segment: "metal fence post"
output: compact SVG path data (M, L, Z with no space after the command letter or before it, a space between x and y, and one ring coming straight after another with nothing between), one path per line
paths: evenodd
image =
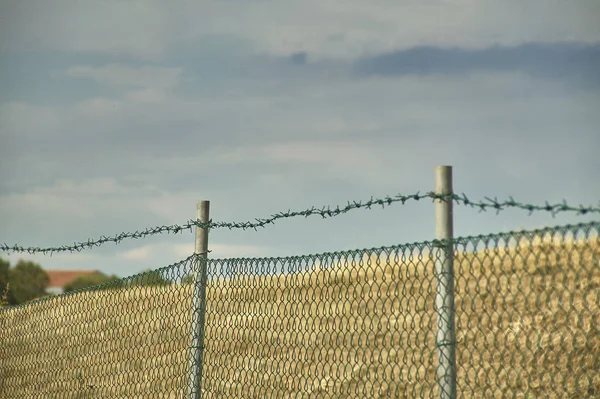
M191 342L189 378L189 393L188 397L191 399L200 399L201 397L204 343L204 335L206 304L207 266L208 244L208 227L200 227L196 226L195 245L195 273L193 299L193 307L191 337ZM201 223L209 223L210 201L198 201L197 206L197 220Z
M437 316L437 325L436 344L438 355L438 364L437 375L441 399L456 399L456 362L455 351L456 339L454 313L454 277L453 262L454 258L453 231L453 203L451 198L435 199L435 237L439 243L434 251L437 286L435 305ZM435 194L453 194L452 173L452 166L436 166L435 171Z

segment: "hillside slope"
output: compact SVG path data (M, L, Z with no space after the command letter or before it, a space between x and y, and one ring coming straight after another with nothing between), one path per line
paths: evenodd
M426 243L372 251L331 254L327 265L316 265L315 257L278 261L288 270L294 261L313 268L284 276L240 276L224 281L215 280L209 286L205 346L204 389L206 398L311 397L344 398L437 397L434 296L436 288L433 257ZM476 253L472 244L455 255L457 350L457 373L459 397L480 398L527 397L587 398L600 394L600 241L597 234L586 241L520 242L514 250L505 241L486 247L483 237ZM77 392L80 398L180 398L185 391L189 353L191 285L80 292L1 312L0 395L4 398L30 397L59 398ZM233 260L210 263L212 272L250 265L250 261ZM190 271L176 270L182 275Z

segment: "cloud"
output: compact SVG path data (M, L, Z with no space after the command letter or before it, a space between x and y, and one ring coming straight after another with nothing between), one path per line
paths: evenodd
M355 71L361 75L403 76L410 75L450 75L489 72L520 72L533 76L556 80L571 79L580 79L588 84L600 85L600 45L554 44L533 43L510 47L501 47L497 46L475 50L460 48L441 48L426 46L397 51L359 60L355 65Z
M51 106L38 106L20 101L11 101L4 103L0 103L0 137L21 136L33 137L47 134L56 130L61 124L60 115Z
M285 164L301 166L311 169L305 171L312 174L312 178L324 181L347 179L358 183L359 181L365 184L381 183L387 173L386 161L389 161L390 154L381 146L368 139L356 139L352 140L315 140L293 141L269 144L253 148L249 147L236 154L235 158L246 152L245 158L247 162L253 159L271 163L279 167Z
M122 111L124 104L123 100L98 97L90 98L82 101L74 107L77 112L84 116L104 118L109 119L117 113L123 112Z
M145 2L110 0L96 3L91 7L78 1L60 0L50 2L42 0L24 1L7 1L1 3L0 12L4 17L0 26L0 50L17 51L29 51L33 50L79 52L97 52L120 55L128 55L150 59L162 56L172 39L173 18L169 7L161 7L158 1L150 0Z
M331 1L308 0L301 2L286 1L272 2L221 2L213 10L216 15L233 15L237 13L247 16L242 20L217 18L197 23L191 31L191 37L200 37L210 34L243 37L251 43L256 52L282 56L302 52L310 54L312 59L342 58L347 59L399 49L405 49L421 45L460 46L471 48L481 48L496 44L507 45L517 45L532 39L540 41L573 40L587 42L592 42L598 39L600 31L592 16L600 11L598 3L594 0L573 1L568 3L531 0L524 4L517 4L487 0L474 1L470 0L440 1L436 0L410 0L406 1L382 0L365 2L361 0ZM184 26L195 17L196 13L187 11Z
M116 234L128 227L139 229L139 222L132 224L124 222L131 216L143 220L148 217L149 211L144 207L143 198L151 198L161 192L149 184L123 184L112 178L91 178L80 181L61 180L43 185L38 184L27 190L10 192L0 195L0 214L6 221L0 228L0 235L14 237L25 234L30 245L52 246L65 239L72 243L81 234L96 236L103 234ZM33 232L28 226L44 219L43 224ZM52 239L41 239L47 233ZM10 213L20 217L7 217ZM113 226L120 225L118 229Z
M299 65L303 65L307 63L308 54L305 52L299 52L292 54L290 57L290 61L292 64Z
M305 51L314 59L339 58L351 59L362 56L423 45L450 46L481 48L496 44L517 45L530 40L545 41L569 40L587 42L598 41L600 28L595 20L600 10L597 0L583 0L564 2L537 0L516 3L493 0L457 0L453 1L425 0L396 1L384 0L366 2L362 0L328 1L315 0L266 2L262 1L225 1L212 4L208 8L204 3L176 0L166 3L157 0L133 1L105 0L90 7L71 0L2 1L0 11L4 18L0 26L0 51L26 51L33 50L99 53L146 59L161 59L184 47L190 49L204 41L218 41L222 50L284 56Z
M148 88L146 89L127 92L124 96L125 100L136 103L160 103L165 102L166 98L165 94L159 90Z
M170 89L176 86L183 71L183 68L178 68L154 66L150 66L134 67L122 64L108 64L101 67L95 67L87 65L81 65L68 68L64 73L65 76L72 78L89 78L101 84L105 84L117 86L127 86L148 89L146 88L159 89Z
M127 260L139 261L140 260L146 260L150 258L152 254L152 247L148 246L143 246L126 251L120 254L121 257Z
M281 181L292 177L303 181L365 184L374 189L387 186L394 176L394 169L408 170L441 161L450 162L456 154L464 153L468 143L497 149L490 155L483 156L484 151L468 152L457 159L466 165L485 160L497 164L505 163L499 154L525 154L523 159L537 159L532 166L518 172L519 176L530 176L540 163L537 155L541 146L567 148L558 144L576 138L582 155L598 141L595 134L597 94L565 87L552 80L537 80L518 72L488 72L453 75L404 76L393 79L374 77L367 79L340 78L328 80L321 76L301 75L298 80L281 80L273 91L269 81L234 81L237 91L232 94L223 89L209 92L170 93L145 104L126 91L122 96L92 97L70 107L52 107L60 123L61 130L40 131L28 140L18 134L36 119L37 107L13 115L13 128L8 134L11 150L0 148L6 165L19 163L19 168L3 168L0 187L23 187L33 184L46 186L59 179L82 181L111 177L122 183L129 181L139 184L150 181L179 195L193 184L208 190L232 190L260 181ZM587 158L592 164L596 158L586 155L575 156L569 152L564 159L574 159L565 168L579 168ZM564 137L564 131L570 131L571 138ZM403 179L412 179L408 173Z

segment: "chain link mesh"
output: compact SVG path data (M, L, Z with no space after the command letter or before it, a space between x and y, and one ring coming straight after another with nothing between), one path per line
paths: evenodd
M371 249L282 258L209 259L207 264L206 321L204 330L202 392L204 398L264 398L268 397L347 398L439 398L438 370L435 255L436 241ZM587 398L600 396L600 222L525 232L454 239L455 337L456 359L457 396L463 398ZM179 263L122 280L0 310L0 398L182 398L188 394L192 323L194 278L199 255L193 255Z

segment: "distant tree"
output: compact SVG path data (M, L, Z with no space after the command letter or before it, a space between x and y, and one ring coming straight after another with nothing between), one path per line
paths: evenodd
M172 281L164 277L160 271L154 270L146 270L141 274L137 275L130 281L130 285L135 286L162 286L171 285Z
M31 261L19 260L15 267L9 270L9 278L10 288L8 297L10 305L17 305L41 297L46 296L46 289L50 281L48 276L41 266Z
M4 297L6 288L9 282L9 275L10 263L1 258L0 259L0 298Z
M110 276L98 271L93 273L83 275L78 277L69 283L63 288L65 293L90 287L103 284L114 281L119 280L119 277L114 274ZM112 285L109 287L112 288Z

